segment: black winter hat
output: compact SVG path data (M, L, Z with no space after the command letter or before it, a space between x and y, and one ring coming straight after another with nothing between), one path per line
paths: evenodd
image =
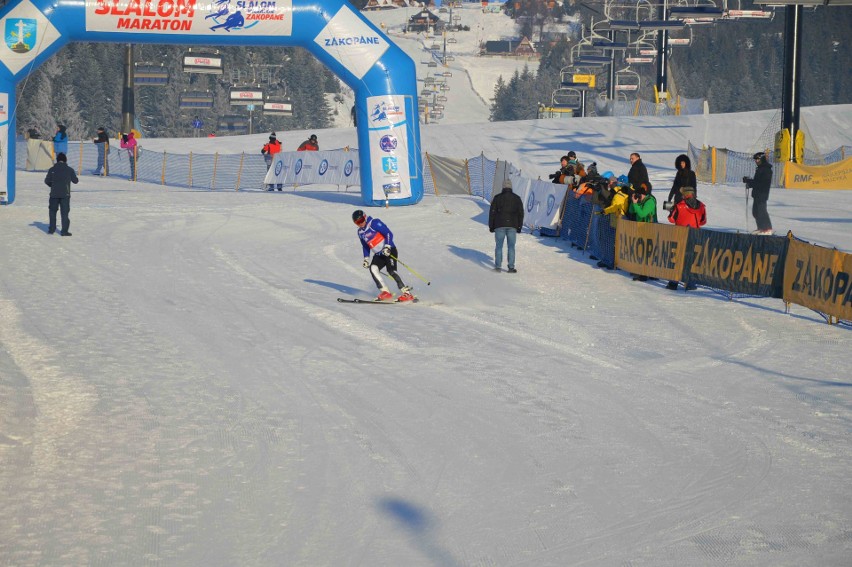
M567 156L569 160L572 158L576 158L576 153L573 151L569 151L567 154Z
M758 152L754 154L752 159L757 160L762 160L766 158L765 152Z
M59 152L56 156L57 163L58 162L66 162L67 164L67 158L65 153L61 152Z

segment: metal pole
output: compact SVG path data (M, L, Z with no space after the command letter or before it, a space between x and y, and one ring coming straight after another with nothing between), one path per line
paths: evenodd
M133 44L127 44L125 52L124 81L122 92L122 132L127 133L133 129L135 108L134 101L134 48Z
M615 101L615 50L611 50L610 54L609 73L607 93L607 96L610 101ZM609 38L611 42L615 43L616 31L611 29L609 33Z
M790 133L789 148L789 161L796 161L795 142L800 123L800 98L802 35L802 21L803 7L799 5L785 7L785 61L782 97L782 129L787 129Z
M657 89L661 99L667 98L667 67L668 37L668 30L663 28L658 34L657 59ZM667 0L664 0L658 7L658 18L663 21L667 21Z

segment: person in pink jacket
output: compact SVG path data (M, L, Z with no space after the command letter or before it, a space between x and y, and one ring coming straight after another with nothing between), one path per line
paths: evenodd
M120 147L126 150L127 152L130 165L130 179L135 181L137 177L136 174L137 146L138 144L133 131L121 136Z

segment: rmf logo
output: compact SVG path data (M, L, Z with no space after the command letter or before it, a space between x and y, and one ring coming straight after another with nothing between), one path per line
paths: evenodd
M813 180L813 175L811 174L795 174L794 177L794 182L809 182Z

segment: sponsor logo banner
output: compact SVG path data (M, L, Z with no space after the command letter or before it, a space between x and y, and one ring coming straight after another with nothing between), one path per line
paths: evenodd
M328 23L314 40L317 44L357 78L361 79L385 53L390 45L386 39L376 31L371 28L355 13L347 5L343 5L337 13Z
M524 225L531 229L540 228L546 228L555 229L558 223L563 201L567 190L567 186L538 180L529 180L524 184L524 178L513 179L513 191L521 196L525 204Z
M391 198L396 199L409 198L411 194L409 162L406 145L408 130L406 103L407 97L396 95L367 97L369 140L369 152L373 175L373 199L377 201Z
M24 0L3 17L0 21L0 28L3 32L3 45L0 49L0 61L15 75L29 64L42 52L60 38L60 33L48 20L41 11L28 0Z
M331 150L315 152L281 152L274 155L274 160L264 179L265 185L306 185L310 184L355 185L360 184L360 175L358 165L358 151Z
M616 229L616 267L634 273L670 280L682 281L682 277L689 229L685 227L648 223L639 223L619 218Z
M785 171L785 188L791 189L836 190L852 190L852 158L846 158L845 160L824 166L809 166L791 162L786 162Z
M794 240L790 240L785 265L783 299L844 320L852 320L852 255Z
M243 33L252 36L289 36L292 32L292 0L171 0L97 0L86 3L86 31L173 34L214 35Z
M778 298L782 297L784 270L788 239L784 237L755 236L706 230L691 230L689 234L685 260L684 280L711 287L743 294Z

